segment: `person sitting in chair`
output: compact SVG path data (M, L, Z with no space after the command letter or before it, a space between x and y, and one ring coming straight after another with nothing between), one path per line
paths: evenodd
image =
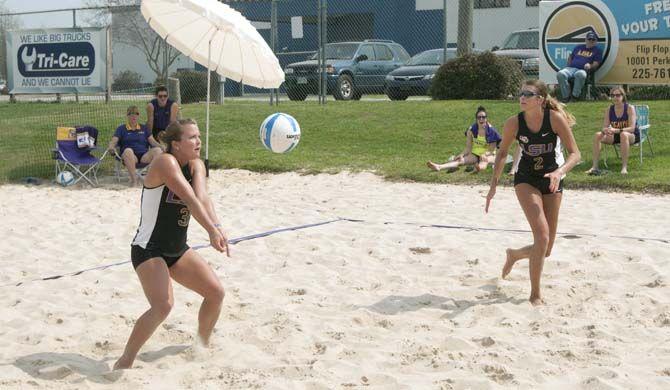
M622 164L621 174L626 176L629 156L630 146L640 142L640 132L636 125L637 118L635 108L627 102L627 96L622 86L616 86L611 89L610 94L613 103L604 111L604 121L602 130L595 133L593 141L593 154L592 167L585 172L590 175L600 175L599 164L599 160L602 144L615 145L620 144Z
M108 148L112 153L116 153L117 144L120 148L120 157L129 173L131 186L135 186L138 181L136 171L137 163L148 164L158 155L162 152L162 146L155 139L146 126L139 124L139 110L137 106L130 106L127 110L127 119L126 123L119 126L116 130L109 144Z
M574 48L567 61L567 66L559 71L556 76L560 87L563 104L569 102L571 98L575 100L579 99L587 77L587 72L594 72L602 62L602 50L597 46L598 36L594 31L587 32L585 44L578 45ZM572 91L570 91L569 81L574 78L574 85Z
M168 91L165 86L160 86L156 88L155 93L156 98L152 99L146 106L147 116L147 126L151 131L154 138L160 142L162 135L169 124L177 120L179 107L173 100L169 99Z

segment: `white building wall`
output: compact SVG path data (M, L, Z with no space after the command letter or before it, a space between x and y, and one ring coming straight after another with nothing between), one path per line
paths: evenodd
M539 7L526 7L526 0L510 0L510 8L473 9L473 32L472 36L475 47L484 50L490 49L494 46L500 46L505 38L513 31L539 26ZM447 34L449 43L456 43L458 31L458 16L459 0L447 0ZM443 10L444 0L416 0L416 10Z
M118 42L113 42L112 60L113 62L113 76L115 77L120 73L124 71L129 70L139 73L142 77L141 81L144 83L153 83L157 76L151 69L147 63L144 53L138 49L132 46ZM194 62L187 57L180 55L172 64L169 68L168 74L171 74L180 68L185 68L194 69Z

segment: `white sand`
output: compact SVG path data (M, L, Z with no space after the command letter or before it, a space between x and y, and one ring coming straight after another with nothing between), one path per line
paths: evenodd
M552 257L546 261L543 283L546 306L534 309L529 303L528 262L519 263L506 281L499 278L505 247L531 243L530 233L468 231L403 224L384 225L384 221L521 229L529 229L511 188L500 188L489 215L483 214L485 187L389 183L371 174L301 176L296 174L264 175L234 170L214 171L209 190L231 238L283 227L323 221L338 217L366 219L366 223L342 222L243 242L232 247L232 260L207 249L200 250L223 281L227 294L210 350L192 348L200 297L179 286L175 287L175 308L143 350L133 370L109 373L109 369L122 350L134 321L148 306L131 264L49 281L38 281L16 287L5 284L64 273L129 259L129 246L139 219L140 189L66 189L49 186L0 186L3 251L0 257L0 389L58 388L329 389L474 389L509 388L670 389L670 243L613 238L608 235L670 238L670 197L566 190L558 231L585 235L573 239L558 237ZM190 244L206 243L205 232L191 220Z

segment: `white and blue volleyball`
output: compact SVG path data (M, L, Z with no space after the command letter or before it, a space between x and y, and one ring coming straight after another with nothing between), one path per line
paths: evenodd
M68 186L74 183L75 179L73 174L69 171L61 171L57 176L56 180L58 184L62 185L63 186Z
M290 115L283 113L276 113L267 117L260 126L260 139L265 148L275 153L286 153L292 151L298 144L300 140L301 132L298 122Z

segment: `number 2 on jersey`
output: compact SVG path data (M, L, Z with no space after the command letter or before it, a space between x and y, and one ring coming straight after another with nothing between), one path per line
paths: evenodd
M543 165L543 157L536 157L533 159L535 162L534 169L537 170L541 170L544 168Z

